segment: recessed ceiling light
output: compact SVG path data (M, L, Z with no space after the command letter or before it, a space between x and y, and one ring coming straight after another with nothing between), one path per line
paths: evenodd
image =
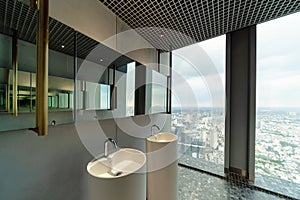
M163 33L162 35L161 33L160 37L164 37Z
M100 59L100 62L104 61L102 60L104 59Z
M65 46L63 45L61 45L61 48L65 48Z

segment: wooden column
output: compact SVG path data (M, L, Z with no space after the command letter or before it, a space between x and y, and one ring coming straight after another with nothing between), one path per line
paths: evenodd
M35 9L37 9L38 3L38 1L36 0L30 0L30 6Z
M73 40L74 39L73 43L74 47L74 56L73 54L74 64L73 69L74 73L73 75L74 85L73 102L73 119L75 123L77 120L77 70L78 72L77 67L78 63L77 62L77 31L74 31L74 36Z
M18 42L17 31L15 30L13 31L12 46L12 59L13 77L13 115L16 116L18 115L18 101L17 97L18 89Z
M32 92L33 85L32 84L32 73L30 73L30 111L31 113L33 109L33 105L32 98L33 97Z
M10 71L11 70L7 69L7 82L6 97L6 108L7 112L10 112Z
M39 0L38 4L39 10L39 15L37 35L37 65L36 90L37 93L36 98L36 121L37 131L39 136L44 136L48 134L48 54L49 32L49 0Z

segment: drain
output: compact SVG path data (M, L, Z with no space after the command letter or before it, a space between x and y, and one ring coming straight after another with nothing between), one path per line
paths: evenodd
M117 172L115 176L119 176L122 175L122 172Z
M121 171L111 170L107 172L109 173L109 174L113 176L118 176L122 175L122 172Z

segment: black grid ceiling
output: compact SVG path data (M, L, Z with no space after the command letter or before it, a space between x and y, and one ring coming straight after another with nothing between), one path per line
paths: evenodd
M296 12L300 10L300 0L204 0L200 1L188 0L168 0L160 1L156 0L146 1L133 1L101 0L104 4L115 13L124 21L136 30L156 48L165 50L176 49L242 28L254 24L260 23ZM19 38L35 44L37 16L38 12L27 5L16 0L0 0L0 32L8 35L12 35L12 29L18 30ZM73 55L73 29L51 18L49 22L50 26L50 49ZM79 33L78 36L78 43L80 47L77 52L78 57L85 58L94 47L99 43ZM103 52L109 51L101 54L114 54L111 50L103 45ZM99 60L99 55L98 57L92 60ZM61 48L62 43L66 48ZM111 57L119 57L117 56L108 56ZM150 27L156 27L155 29Z
M12 36L13 30L17 30L19 39L35 44L36 42L36 32L38 12L37 10L31 8L28 5L16 0L0 0L0 33ZM83 59L87 59L93 62L106 66L113 65L120 66L126 63L132 62L132 59L122 55L111 49L105 46L81 33L77 32L77 56ZM49 48L53 50L57 51L73 56L74 54L74 30L70 27L50 17L49 22ZM63 44L64 48L61 48Z
M252 25L257 24L293 13L300 11L300 0L150 0L146 1L138 0L99 0L126 23L137 31L156 48L166 50L179 48L227 33L236 30ZM154 29L149 27L156 27Z

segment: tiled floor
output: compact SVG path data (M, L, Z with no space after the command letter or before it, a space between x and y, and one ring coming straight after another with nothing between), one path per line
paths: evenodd
M222 200L226 199L249 200L276 200L281 198L262 192L258 191L232 183L222 179L196 171L180 167L179 166L178 173L178 200Z
M248 190L253 191L254 187L275 192L292 198L289 199L298 199L300 200L300 185L290 182L279 179L274 178L267 176L263 176L259 174L255 174L255 181L253 187L252 186L250 190L248 187ZM222 165L220 165L200 159L194 158L189 155L182 155L179 161L179 163L181 163L187 166L192 166L203 171L209 172L220 176L225 176L224 174L224 170ZM251 199L258 199L260 198L255 196L253 197L248 197ZM260 191L254 190L254 193L261 193ZM221 179L218 180L223 181L226 183L226 181ZM200 172L195 172L198 173Z
M263 176L259 174L256 174L255 181L255 185L259 187L264 188L268 190L275 191L278 193L283 194L296 199L300 199L300 184L298 184L294 183L279 179L273 178L274 177Z

